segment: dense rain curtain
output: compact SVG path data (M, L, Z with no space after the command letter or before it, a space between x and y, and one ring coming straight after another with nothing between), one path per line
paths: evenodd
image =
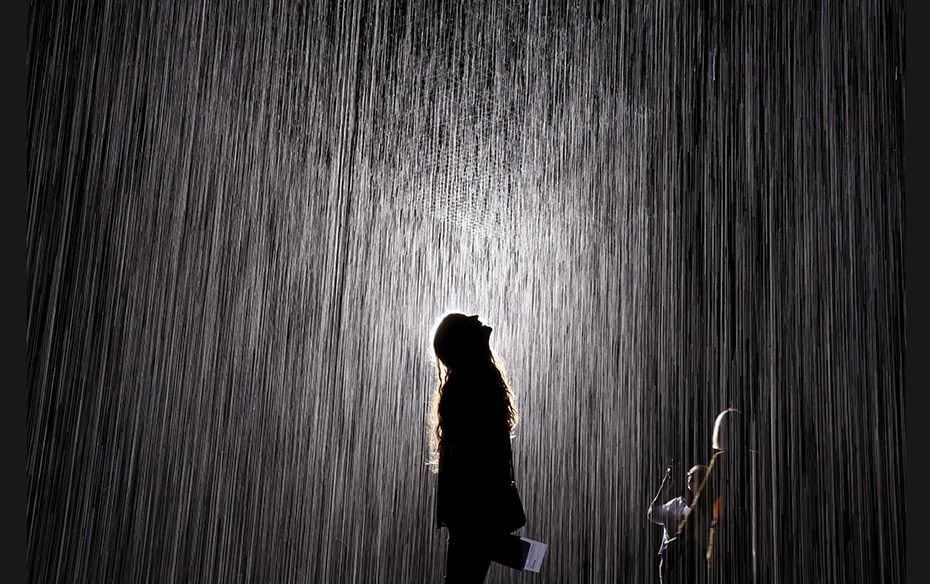
M428 467L426 422L435 381L428 334L439 317L451 309L480 315L495 328L493 343L514 389L521 419L513 442L516 470L529 520L523 534L550 545L541 574L523 575L495 565L489 582L655 582L660 532L644 513L669 463L682 480L689 465L710 460L713 416L726 407L740 408L753 425L752 528L759 582L903 582L903 17L901 2L793 4L772 3L290 2L117 3L105 2L29 3L27 29L27 573L30 582L428 582L440 578L445 540L432 524L435 480Z

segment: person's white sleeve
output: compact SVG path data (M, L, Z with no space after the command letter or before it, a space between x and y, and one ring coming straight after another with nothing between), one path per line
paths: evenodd
M649 508L647 512L647 517L654 523L661 525L665 525L669 518L674 517L675 504L676 498L661 505L654 505Z

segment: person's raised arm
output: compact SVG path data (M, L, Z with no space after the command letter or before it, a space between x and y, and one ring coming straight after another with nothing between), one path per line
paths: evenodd
M669 466L657 492L647 508L647 519L658 524L663 524L663 517L654 517L654 510L663 508L658 502L665 492L668 486L671 475L672 467Z

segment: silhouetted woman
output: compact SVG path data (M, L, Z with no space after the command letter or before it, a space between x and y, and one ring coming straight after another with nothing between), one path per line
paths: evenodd
M746 427L737 410L729 408L719 414L715 420L712 442L714 453L709 463L706 477L700 484L690 505L691 510L679 527L679 535L687 545L686 577L685 582L689 584L729 584L755 581L752 527L754 523L749 499L750 485Z
M449 534L445 578L446 583L483 582L492 560L509 533L525 524L525 517L514 484L510 438L517 419L511 393L492 355L489 344L491 329L476 317L455 313L446 316L437 327L433 341L437 361L438 385L434 401L433 426L434 452L438 457L437 504L436 512L437 528L446 526Z
M755 546L752 489L750 439L748 421L737 409L729 408L719 414L715 421L712 442L715 451L716 467L713 476L716 494L714 501L708 549L708 562L710 582L719 583L755 581Z

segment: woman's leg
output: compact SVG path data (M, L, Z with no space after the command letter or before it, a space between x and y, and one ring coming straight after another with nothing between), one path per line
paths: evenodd
M484 582L491 562L488 551L483 538L479 534L461 530L449 530L445 580L445 584L480 584Z

